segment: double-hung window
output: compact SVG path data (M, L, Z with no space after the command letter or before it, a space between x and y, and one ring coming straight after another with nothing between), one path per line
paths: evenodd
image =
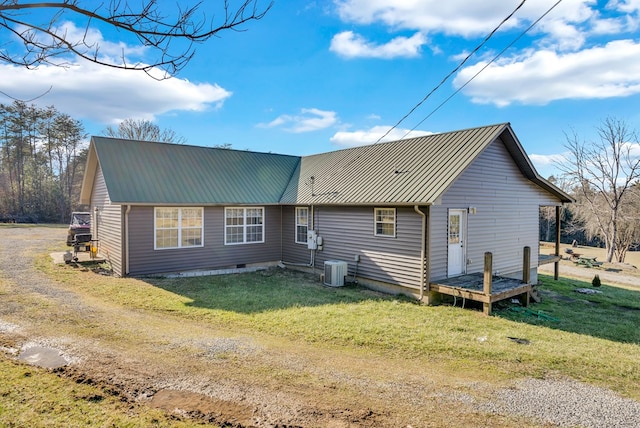
M382 236L395 237L396 231L396 212L395 208L374 208L374 218L375 228L374 232L375 236Z
M154 245L154 249L169 249L193 247L203 247L203 208L199 207L188 208L176 207L156 207L154 218L154 230L155 234Z
M296 207L295 212L296 221L295 238L295 242L302 244L307 244L307 235L309 220L309 209L306 207Z
M225 245L234 244L259 243L264 242L264 208L260 207L231 207L225 209Z

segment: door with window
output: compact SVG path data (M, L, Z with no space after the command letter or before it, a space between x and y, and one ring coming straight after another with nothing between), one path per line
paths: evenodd
M465 274L466 270L466 258L465 253L466 235L466 210L458 209L449 209L448 230L448 277Z

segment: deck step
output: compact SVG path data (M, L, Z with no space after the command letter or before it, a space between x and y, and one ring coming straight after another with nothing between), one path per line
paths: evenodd
M539 303L541 302L541 297L538 292L537 288L535 286L531 288L529 292L530 297L534 302Z

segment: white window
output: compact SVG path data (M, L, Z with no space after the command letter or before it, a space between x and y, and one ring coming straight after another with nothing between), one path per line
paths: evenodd
M384 236L395 237L396 229L396 212L395 208L375 208L374 210L375 236Z
M256 207L238 208L235 207L231 208L225 208L225 245L234 244L257 243L264 242L264 208L260 207Z
M192 208L170 207L155 207L154 226L155 235L154 248L157 249L184 248L191 247L203 247L203 208L199 207Z
M302 244L307 244L307 236L309 217L309 209L306 207L296 207L295 211L296 221L295 242Z

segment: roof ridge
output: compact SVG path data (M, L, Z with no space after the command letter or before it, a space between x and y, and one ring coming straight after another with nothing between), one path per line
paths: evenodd
M301 158L301 156L295 155L249 150L245 150L230 148L197 145L195 144L182 144L167 142L153 141L133 139L121 138L105 136L94 136L91 137L92 140L110 140L125 143L139 143L161 145L177 148L200 149L205 150L228 151L238 153L244 153L260 155L279 156L297 158Z

